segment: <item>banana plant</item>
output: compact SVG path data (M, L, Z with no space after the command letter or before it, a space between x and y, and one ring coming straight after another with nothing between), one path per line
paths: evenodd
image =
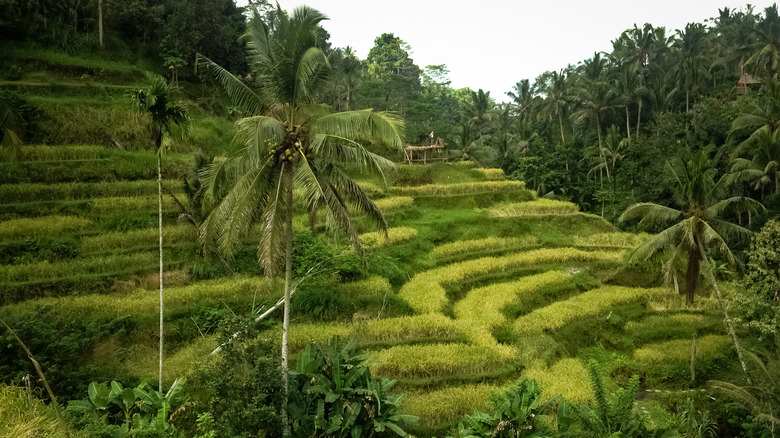
M143 382L135 388L125 387L119 382L115 381L108 383L91 382L88 387L88 400L76 400L69 403L67 410L76 413L80 413L91 420L102 420L108 422L117 417L119 410L123 417L122 429L132 435L142 432L173 432L176 428L170 423L171 413L186 402L185 378L177 378L167 392L163 394L155 390L147 383Z

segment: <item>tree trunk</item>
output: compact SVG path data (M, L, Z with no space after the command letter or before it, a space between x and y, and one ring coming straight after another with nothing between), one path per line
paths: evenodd
M689 90L686 89L686 114L688 114L689 110Z
M748 374L747 368L741 352L741 348L733 326L733 322L730 318L725 304L711 268L708 263L706 271L709 273L709 279L716 293L719 305L724 317L724 321L732 338L742 370L749 385L753 385ZM698 246L699 252L702 258L706 258L706 253L701 241L698 241Z
M700 256L694 247L689 250L689 257L686 278L686 301L688 305L692 305L694 301L694 296L698 280L700 269ZM699 240L694 237L694 239Z
M638 104L638 110L636 128L636 135L637 141L639 138L639 133L641 117L642 107L642 101L640 97Z
M162 383L163 367L164 340L163 333L163 247L162 224L162 194L161 161L161 133L156 140L157 146L157 168L158 202L158 223L159 245L159 365L158 388L159 392L163 391Z
M630 119L629 121L630 116L629 115L628 104L625 105L626 121L627 133L627 137L631 138L630 127Z
M562 122L562 118L560 110L558 111L559 125L560 127L561 141L563 145L565 142L564 131Z
M98 21L99 41L100 47L103 48L103 23L102 4L102 0L98 0Z
M283 395L281 413L281 419L283 426L283 436L289 436L287 403L289 391L288 380L288 347L289 331L290 309L290 294L292 279L292 246L293 234L292 223L293 169L291 164L288 164L283 167L284 189L284 195L286 199L285 212L285 276L282 351L281 355L282 367Z

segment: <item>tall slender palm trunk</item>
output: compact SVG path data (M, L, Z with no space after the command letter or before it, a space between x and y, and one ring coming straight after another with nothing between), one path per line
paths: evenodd
M686 301L688 305L693 304L695 292L697 286L700 269L700 256L694 247L689 250L689 256L686 277ZM695 236L694 239L698 240Z
M638 141L639 135L640 123L641 119L642 105L642 101L640 97L638 104L637 122L636 125L636 137Z
M163 358L164 348L163 325L163 246L162 223L162 194L161 161L160 141L158 141L157 154L157 174L158 196L158 224L159 246L159 365L158 388L159 392L162 392Z
M562 144L565 143L564 131L562 121L562 117L561 112L559 109L558 111L559 125L560 129L561 139Z
M627 133L627 137L631 137L630 126L630 117L629 113L628 104L626 104L625 107L626 121Z
M283 389L283 394L281 412L281 419L283 426L283 436L289 436L288 415L287 406L289 386L288 385L288 347L290 312L290 297L292 278L292 247L293 233L292 224L293 180L294 172L291 164L283 165L282 174L284 186L284 193L286 204L285 209L285 275L284 298L283 328L281 361Z

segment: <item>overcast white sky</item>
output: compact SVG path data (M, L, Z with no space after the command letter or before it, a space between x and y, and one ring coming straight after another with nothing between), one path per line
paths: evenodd
M430 0L398 0L381 2L362 0L279 0L280 7L289 11L302 3L318 9L331 19L322 24L331 35L331 41L334 47L352 46L361 59L365 58L375 38L383 33L393 33L411 45L413 61L422 68L428 65L447 64L453 87L483 88L498 100L505 100L505 92L522 79L533 79L546 70L557 70L592 56L595 51L611 51L611 42L625 29L648 22L656 26L666 26L668 36L690 22L716 17L720 8L744 9L746 4L731 0L573 0L566 1L546 0L480 0L476 1ZM752 0L755 10L760 12L774 1Z

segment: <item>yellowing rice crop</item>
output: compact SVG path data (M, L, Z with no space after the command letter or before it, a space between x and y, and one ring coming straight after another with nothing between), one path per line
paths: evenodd
M90 201L90 210L99 214L107 214L125 211L144 210L157 210L158 200L157 196L130 196L128 197L113 197L97 198ZM178 205L171 196L163 193L163 210L167 211L179 209ZM175 197L186 206L187 204L187 198L185 194L179 193Z
M443 342L455 340L459 335L458 326L454 320L443 315L437 314L428 314L416 316L410 316L373 320L354 326L353 334L360 339L361 343L370 344L395 344L426 341L431 342Z
M501 387L489 384L478 384L474 385L464 385L436 390L408 394L401 408L404 413L418 416L420 425L430 427L459 421L467 414L472 414L476 411L488 411L490 404L489 400L492 393L499 391Z
M361 234L359 237L364 246L371 248L376 248L401 243L412 239L416 237L418 233L417 229L409 227L395 227L387 229L387 237L380 231Z
M579 211L577 205L569 202L545 199L537 199L533 201L505 204L488 209L488 212L491 217L514 217L525 216L548 215L557 215L574 214Z
M542 361L538 361L522 371L523 378L536 380L542 389L544 399L548 399L558 394L562 395L567 401L575 403L583 403L593 401L592 387L588 371L581 361L576 358L565 358L548 367Z
M450 196L472 194L488 193L500 191L521 190L525 190L525 186L524 182L518 181L486 181L484 182L477 182L450 184L432 184L419 186L401 187L396 187L392 190L398 194L404 196L422 197L429 196Z
M585 292L579 295L564 301L560 301L534 311L517 319L514 325L515 330L520 333L535 332L557 329L572 321L586 317L595 316L608 311L611 306L650 297L654 294L663 294L663 290L659 288L651 289L614 286L607 286Z
M444 376L482 374L499 371L507 365L507 359L493 349L463 344L450 343L446 344L400 345L370 354L369 364L372 371L375 375L397 378L424 377L439 377Z
M379 199L374 201L375 205L384 213L386 213L411 207L414 202L412 197L408 196L394 196L386 198Z
M601 247L635 248L645 241L650 236L644 233L640 234L621 232L615 232L613 233L601 233L582 236L574 236L574 244L577 246Z
M541 249L500 257L488 257L452 264L420 273L416 275L400 289L399 296L404 299L419 313L439 313L447 302L446 285L456 283L473 277L506 271L511 269L534 264L583 261L615 261L620 260L621 253L617 252L588 252L572 248L558 248L554 249Z
M692 339L679 339L658 343L648 344L634 351L634 359L640 362L657 364L670 361L685 362L690 361L691 357ZM707 335L696 339L696 358L705 358L711 356L720 350L727 347L731 341L729 336L721 335Z
M125 232L116 232L106 233L94 236L90 236L83 239L81 248L82 254L86 254L115 251L121 249L128 249L158 245L159 231L157 228L133 230ZM194 242L196 239L196 230L190 225L178 225L163 227L163 240L166 245L174 244L182 241L189 240Z
M484 175L485 179L489 181L493 181L504 180L505 176L503 169L497 168L475 168L474 171Z
M42 216L44 217L14 219L2 222L0 222L0 240L12 240L30 238L38 238L44 236L50 236L57 237L61 234L86 230L92 226L92 221L74 216Z
M343 283L338 286L339 293L351 298L364 297L370 297L381 296L390 292L391 286L389 282L386 278L379 276L372 276L367 279L354 282Z
M513 237L503 238L494 236L482 239L462 241L457 241L440 245L434 248L430 255L435 261L440 262L455 258L459 258L471 254L485 252L494 252L526 248L537 245L538 241L536 237L532 235L527 235L519 237Z

